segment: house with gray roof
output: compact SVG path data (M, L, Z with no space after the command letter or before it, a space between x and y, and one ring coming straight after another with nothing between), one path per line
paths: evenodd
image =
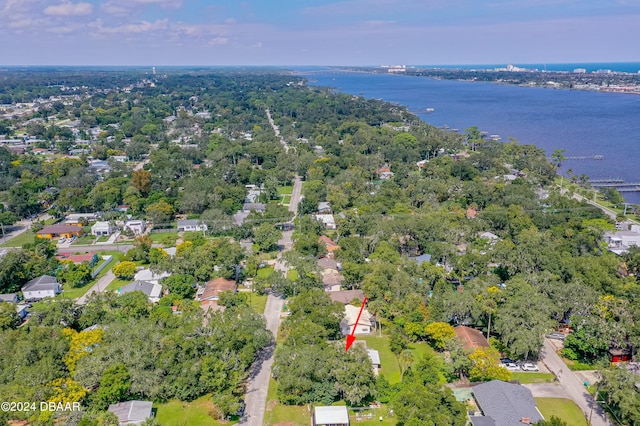
M36 301L48 297L54 297L62 291L60 285L55 277L48 275L43 275L28 282L22 288L23 296L26 301Z
M157 303L162 296L162 286L159 284L147 281L137 280L132 283L122 287L118 288L118 295L120 296L124 294L136 291L140 291L144 293L152 303Z
M209 228L205 223L197 219L191 220L177 220L177 227L179 232L188 231L205 231Z
M134 425L140 425L148 418L153 417L152 407L154 402L148 401L133 400L133 401L120 402L116 404L111 404L108 408L109 411L115 414L119 422L119 426Z
M0 294L0 302L5 302L18 303L19 299L17 294L15 293L11 293L7 294Z
M525 387L518 384L510 383L497 380L496 380L472 386L472 390L477 404L482 411L483 416L476 416L470 418L472 425L477 426L521 426L524 424L535 424L544 419L537 407L531 391Z

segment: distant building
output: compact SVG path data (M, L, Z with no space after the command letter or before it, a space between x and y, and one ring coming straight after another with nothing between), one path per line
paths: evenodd
M125 223L124 228L129 230L135 234L135 235L139 235L144 233L146 229L146 222L142 220L130 220L126 222Z
M315 216L316 220L321 221L325 229L329 230L333 230L337 229L337 226L333 214L316 214Z
M264 213L266 210L266 206L262 203L245 203L242 210L247 213L253 211L260 213Z
M82 236L84 232L83 228L78 226L63 224L65 225L53 225L47 226L38 231L36 235L40 238L51 239L55 239L63 237L65 238L78 237Z
M105 221L98 221L91 227L91 231L92 235L97 236L109 236L115 231L115 227L109 222Z
M209 228L205 223L200 220L177 220L177 228L179 232L188 231L205 231Z

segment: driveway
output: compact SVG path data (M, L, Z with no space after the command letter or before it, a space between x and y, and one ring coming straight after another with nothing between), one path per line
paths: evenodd
M558 382L569 397L578 405L585 415L588 420L591 416L591 426L613 426L613 424L606 416L600 406L594 403L593 399L586 389L583 383L564 363L558 354L556 353L555 348L549 339L545 337L542 355L542 360L549 370L557 376Z
M570 399L572 398L568 395L563 386L558 383L541 383L537 384L524 384L522 385L531 391L534 397L538 397L561 398Z
M107 286L116 278L111 269L101 278L81 297L75 302L78 304L85 304L88 297L90 295L93 293L100 293L105 291Z

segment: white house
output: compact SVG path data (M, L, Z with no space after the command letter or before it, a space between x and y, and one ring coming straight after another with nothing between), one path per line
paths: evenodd
M316 426L349 426L350 422L347 407L345 406L314 406L313 425Z
M141 269L134 275L134 280L142 281L146 281L158 284L161 279L169 276L172 274L167 272L163 272L155 273L149 269Z
M375 329L375 317L369 313L367 309L363 309L358 321L358 317L361 308L356 306L348 304L350 305L345 305L345 316L341 323L341 330L344 335L349 335L355 329L354 335L369 334Z
M315 218L323 223L324 227L329 230L333 230L337 229L336 223L333 214L317 214L316 213Z
M91 234L95 236L107 236L112 234L115 230L111 223L107 221L97 221L91 228Z
M206 231L208 228L208 226L200 220L177 220L177 227L179 232L186 231Z
M94 221L98 220L101 216L101 214L99 213L71 213L73 214L68 214L65 218L65 223L72 224L78 224L81 219L85 219L88 221Z
M43 275L34 279L33 279L26 284L22 288L24 299L28 301L36 301L48 297L54 297L61 292L61 287L56 278L48 275Z
M142 220L130 220L124 223L126 224L124 225L125 229L129 229L131 231L136 235L139 235L145 232L146 228L146 222Z

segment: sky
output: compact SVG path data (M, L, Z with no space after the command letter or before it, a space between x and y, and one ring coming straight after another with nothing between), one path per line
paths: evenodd
M0 65L369 65L504 64L610 62L640 62L640 0L247 0L0 0Z

